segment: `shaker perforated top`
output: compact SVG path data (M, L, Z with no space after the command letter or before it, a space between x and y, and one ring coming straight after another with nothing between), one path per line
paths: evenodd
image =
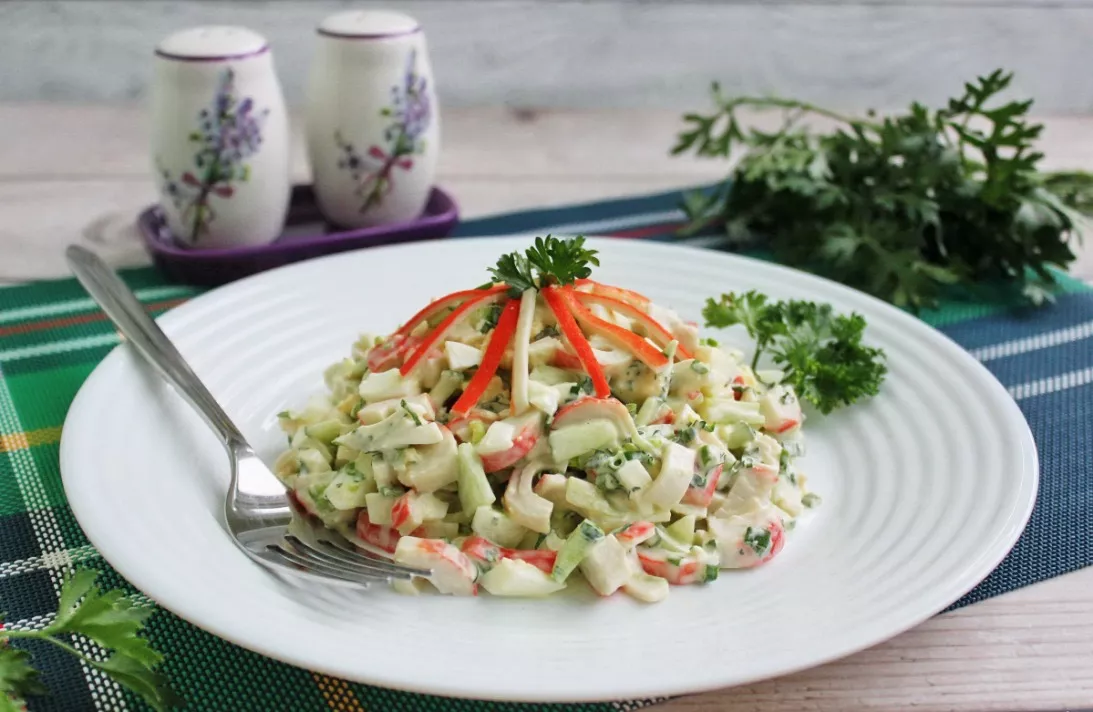
M261 35L244 27L232 26L204 26L192 28L175 33L162 40L156 48L155 54L161 58L185 61L212 61L243 58L263 53L269 50L268 41Z
M386 10L354 10L334 14L324 19L316 29L320 35L350 39L379 39L417 33L420 29L420 25L414 18L402 13Z

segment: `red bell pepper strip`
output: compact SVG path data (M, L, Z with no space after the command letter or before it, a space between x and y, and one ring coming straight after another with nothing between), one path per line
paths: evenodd
M496 285L487 290L477 289L458 291L432 301L408 320L386 340L371 351L368 359L370 370L381 371L393 367L403 356L407 352L413 349L420 343L420 339L410 337L410 333L422 323L447 308L456 306L467 299L487 293L496 293L504 290L506 285Z
M574 293L581 302L591 302L600 304L609 309L623 314L633 319L642 325L656 343L663 348L676 338L662 325L642 310L624 301L593 292L585 292L574 289ZM680 343L675 351L681 360L692 359L693 355Z
M431 332L424 339L414 352L409 356L400 368L400 373L404 376L409 375L426 354L427 354L442 340L449 330L473 308L497 299L501 296L501 290L495 288L487 290L471 290L477 294L466 299Z
M636 333L596 317L590 310L581 303L571 290L562 290L560 296L574 317L590 330L603 336L616 345L627 350L653 370L659 370L670 364L669 360L662 352Z
M467 299L482 295L504 291L508 287L505 285L496 285L485 290L477 289L458 291L437 299L431 302L408 320L396 331L395 335L407 336L422 322L430 318L446 308L455 306Z
M586 372L591 378L596 397L605 398L610 397L610 387L590 344L579 328L564 296L565 292L559 290L553 286L548 286L542 290L545 301L554 315L563 334L579 358Z
M510 299L504 307L491 336L479 367L460 397L453 406L451 413L465 417L477 403L489 385L515 332L521 302L517 299Z
M643 310L646 310L651 300L647 297L637 292L623 288L604 284L590 279L579 279L574 282L576 287L590 287L593 293L596 293L623 301Z

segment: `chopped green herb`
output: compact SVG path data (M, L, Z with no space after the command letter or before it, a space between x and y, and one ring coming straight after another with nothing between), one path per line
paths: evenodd
M823 502L820 496L814 493L807 493L802 498L802 505L810 509L818 506Z
M277 416L280 419L291 419L292 417L290 411L285 410L278 413Z
M673 566L679 567L682 563L682 557L671 556L673 557L667 557L667 563Z
M704 338L700 340L700 344L712 347L718 347L719 343L716 339L712 338Z
M534 336L532 340L536 341L540 339L560 336L560 333L558 329L555 325L547 325Z
M743 539L744 544L750 548L757 556L762 557L767 554L771 546L772 535L770 529L756 529L749 526L745 532Z
M690 366L693 371L701 375L709 373L709 367L705 364L697 360L693 360Z
M592 394L594 390L594 386L590 377L586 375L582 374L579 378L577 383L572 386L570 390L570 395Z
M716 580L719 575L719 567L716 565L706 565L704 571L703 582L710 582Z
M496 303L488 306L479 330L484 334L494 329L500 317L502 310L502 306Z
M422 425L422 421L419 415L414 410L410 408L405 399L400 400L400 406L404 412L406 412L415 424L415 425L420 426Z

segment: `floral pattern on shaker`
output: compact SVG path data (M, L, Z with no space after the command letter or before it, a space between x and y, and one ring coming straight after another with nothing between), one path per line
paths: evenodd
M416 50L410 50L402 84L391 87L391 103L380 110L379 115L389 121L383 135L384 146L372 144L362 156L352 143L345 140L340 131L335 132L335 140L341 152L338 167L348 172L357 187L355 193L361 200L359 211L364 213L380 205L393 188L395 168L408 172L413 166L413 156L422 154L426 148L424 135L432 120L432 110L426 90L427 80L417 73Z
M247 182L250 177L250 166L246 161L260 149L262 142L262 126L269 113L268 109L257 110L251 98L240 98L236 96L234 71L228 68L222 74L211 105L198 113L199 129L189 134L188 141L195 146L193 171L184 171L177 179L166 169L159 167L165 191L181 215L181 222L188 227L186 234L177 236L194 245L217 217L212 197L228 200L233 196L236 184Z

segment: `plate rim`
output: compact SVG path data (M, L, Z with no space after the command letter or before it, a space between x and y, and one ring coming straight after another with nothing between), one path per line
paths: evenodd
M405 685L402 681L363 676L341 668L309 662L289 651L275 651L254 644L219 626L196 621L179 612L187 607L174 603L185 599L147 593L156 587L136 584L154 578L109 559L85 524L94 517L69 497L69 466L73 436L70 427L104 373L123 357L124 342L113 349L94 369L79 389L65 417L60 444L60 472L68 504L86 537L108 564L154 602L186 622L231 643L286 664L367 685L408 692L483 701L582 703L672 697L737 687L813 669L883 643L931 619L978 585L1007 557L1026 528L1040 492L1040 470L1037 446L1024 414L998 379L982 364L946 334L909 313L868 294L826 278L780 264L733 253L726 253L689 245L640 241L641 249L677 253L681 251L738 262L802 281L805 288L811 283L851 298L868 302L912 328L926 334L982 375L989 388L1003 395L1009 421L1019 422L1022 454L1020 482L1028 488L1026 500L1017 502L1021 510L1001 540L997 540L990 556L980 556L954 597L909 618L898 629L867 635L804 662L780 666L777 673L761 672L737 677L730 683L712 681L706 684L648 683L638 692L617 691L600 694L567 695L542 688L524 688L520 695L477 691L435 680ZM346 259L364 252L426 250L434 243L453 244L451 239L442 238L405 244L385 245L317 257L267 270L206 291L156 319L169 330L171 322L233 290L242 289L273 274L331 260ZM502 235L459 238L457 242L472 245L532 238L536 232L521 232ZM599 242L619 243L619 239L605 236L587 236L590 247Z

